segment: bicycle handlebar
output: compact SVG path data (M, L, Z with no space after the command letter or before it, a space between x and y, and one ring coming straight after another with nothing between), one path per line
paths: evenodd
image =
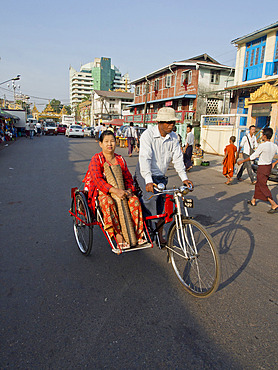
M193 187L190 183L189 186L183 185L178 188L166 189L164 184L160 183L161 184L154 184L154 186L158 192L157 194L153 194L150 198L147 199L150 199L155 196L161 195L162 194L166 194L178 192L182 193L184 195L189 191L193 191Z

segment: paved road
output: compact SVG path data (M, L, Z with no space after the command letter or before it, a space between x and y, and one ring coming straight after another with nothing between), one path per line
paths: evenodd
M93 254L85 259L78 250L73 237L71 220L67 212L70 202L70 187L79 185L91 157L98 149L98 144L91 138L80 139L60 137L38 137L31 141L23 138L0 151L0 187L1 191L0 216L1 266L1 369L77 369L81 368L142 369L166 368L175 369L277 369L277 315L278 311L277 288L277 215L267 215L268 205L261 203L255 208L249 209L246 204L254 189L247 181L227 187L219 169L219 157L210 157L211 166L194 168L190 177L195 183L193 216L207 227L218 245L222 267L221 283L219 289L212 297L202 300L192 297L183 290L166 260L166 252L155 249L117 256L112 253L99 230L95 228ZM180 183L174 172L169 170L170 184ZM133 173L137 157L126 158ZM277 184L270 186L277 200ZM118 149L119 153L126 155L126 149Z

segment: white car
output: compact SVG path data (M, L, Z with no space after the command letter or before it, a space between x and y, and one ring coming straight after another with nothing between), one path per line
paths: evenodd
M83 130L82 126L78 125L72 125L70 126L66 129L65 136L69 136L67 137L74 136L83 137L84 139L84 128Z

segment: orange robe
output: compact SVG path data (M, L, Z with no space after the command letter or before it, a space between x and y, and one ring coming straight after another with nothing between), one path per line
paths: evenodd
M224 151L227 156L224 161L223 168L223 174L224 176L232 178L233 176L234 170L234 166L236 162L235 155L235 154L237 151L237 149L235 145L234 144L230 144L228 145L227 145Z

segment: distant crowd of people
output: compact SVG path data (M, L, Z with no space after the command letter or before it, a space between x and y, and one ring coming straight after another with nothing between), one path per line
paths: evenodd
M17 135L17 130L13 123L8 123L4 120L0 120L0 143L7 142L9 142L16 139Z

